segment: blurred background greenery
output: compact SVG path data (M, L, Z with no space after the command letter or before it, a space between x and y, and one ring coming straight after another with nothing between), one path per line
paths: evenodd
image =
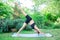
M60 0L32 0L32 1L34 4L32 8L28 8L23 6L22 9L24 9L24 10L28 15L32 17L32 18L35 22L37 26L41 29L60 29ZM18 8L16 7L18 6L14 6L14 1L19 2L15 0L0 0L0 32L11 32L13 28L13 31L17 31L20 27L21 28L25 20L24 14L23 16L22 14ZM32 29L29 25L23 30L31 30ZM29 5L29 2L27 6L29 7L30 3ZM22 3L21 5L23 5ZM18 12L17 13L17 11L18 11Z

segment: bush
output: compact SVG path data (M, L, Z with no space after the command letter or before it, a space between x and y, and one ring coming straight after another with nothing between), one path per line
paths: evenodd
M38 27L38 28L45 29L54 29L55 25L54 26L54 21L58 20L56 19L58 18L54 18L56 17L49 14L45 15L41 15L41 14L36 13L32 15L32 17ZM51 16L51 17L50 18L50 16Z
M44 26L45 29L54 29L54 22L52 22L49 20L47 21L45 21Z
M6 27L7 28L5 24L5 20L4 19L0 19L0 24L1 32L6 31Z
M45 14L46 18L51 21L54 22L57 20L58 16L54 15L50 13L46 13L48 14Z
M56 20L54 24L56 26L53 28L58 28L59 30L60 26L60 18L57 18L57 22Z
M30 25L27 25L25 29L23 30L31 31L32 29Z
M14 24L16 24L17 22L16 29L19 30L21 28L24 22L22 19L16 19L15 21L14 19Z
M16 26L17 31L18 30L23 26L24 20L22 19L18 20L15 20L19 22L18 23ZM24 30L31 30L31 27L29 25L25 27Z
M41 15L37 13L33 15L32 16L32 17L36 24L39 28L44 28L44 20L45 22L44 18L45 20L44 16Z
M19 30L22 26L24 22L24 20L22 19L13 19L15 20L7 19L3 19L5 20L0 20L0 32L11 32L11 29L16 28L14 29ZM31 30L31 27L29 25L23 30Z

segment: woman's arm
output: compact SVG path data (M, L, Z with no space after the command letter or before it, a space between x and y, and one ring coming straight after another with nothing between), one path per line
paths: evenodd
M18 4L19 3L15 3L15 4L18 8L19 9L20 9L23 15L26 16L27 15L23 10Z

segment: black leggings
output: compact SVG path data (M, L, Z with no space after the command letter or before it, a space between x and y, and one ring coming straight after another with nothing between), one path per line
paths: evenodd
M25 23L28 24L32 19L30 16L26 15L26 19ZM31 26L33 30L34 29L35 23L34 22Z
M35 23L34 22L31 26L33 30L34 29Z
M25 23L28 24L32 19L30 16L26 15L26 19Z

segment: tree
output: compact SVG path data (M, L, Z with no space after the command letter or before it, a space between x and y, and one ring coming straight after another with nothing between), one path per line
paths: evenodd
M9 18L13 13L12 7L11 7L7 4L0 2L0 18Z

